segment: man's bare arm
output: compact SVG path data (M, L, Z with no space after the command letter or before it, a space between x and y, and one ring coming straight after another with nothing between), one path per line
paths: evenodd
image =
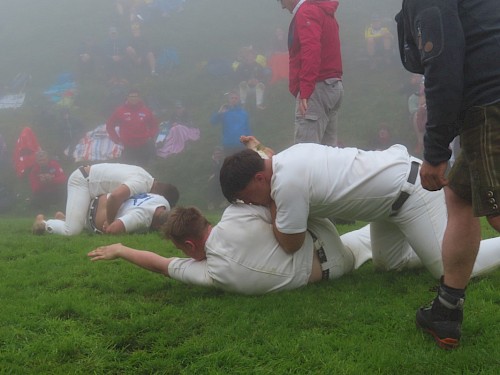
M126 229L123 223L120 219L116 219L109 225L105 228L103 228L103 232L109 234L117 234L126 233Z
M107 219L107 225L112 224L120 207L130 196L130 188L126 185L122 184L114 190L111 193L108 197L106 205L107 213L106 215Z
M278 230L275 224L276 218L276 205L274 201L272 201L270 207L271 216L273 225L273 232L278 242L287 254L292 254L297 251L301 248L305 240L305 232L300 233L288 234L283 233Z
M292 234L288 234L282 233L276 228L273 223L273 230L274 234L280 245L287 254L292 254L299 250L302 246L305 240L305 232Z
M124 246L120 243L98 247L87 254L91 261L107 260L111 260L119 258L125 259L127 261L147 270L169 276L168 271L168 267L170 263L174 258L166 258L149 251L138 250Z

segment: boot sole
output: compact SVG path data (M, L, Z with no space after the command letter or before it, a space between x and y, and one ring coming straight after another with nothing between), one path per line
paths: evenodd
M440 338L435 332L428 328L423 327L418 324L418 322L416 322L416 326L420 329L429 334L433 337L437 345L441 348L445 350L451 350L456 349L459 345L459 341L458 339L450 338Z

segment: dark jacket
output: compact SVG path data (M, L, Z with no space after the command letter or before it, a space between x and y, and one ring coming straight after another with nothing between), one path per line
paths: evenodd
M428 116L424 141L425 148L424 159L434 165L449 159L451 155L449 143L462 129L465 112L473 106L483 106L500 101L500 8L498 0L404 0L402 10L397 16L399 45L402 62L407 70L425 75L425 88Z

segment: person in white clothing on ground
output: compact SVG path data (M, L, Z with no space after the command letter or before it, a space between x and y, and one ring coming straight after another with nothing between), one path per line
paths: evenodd
M122 204L117 213L116 218L107 228L106 234L137 233L146 232L150 230L157 230L166 222L170 208L169 202L162 196L155 194L142 193L131 197ZM86 222L85 227L88 231L99 234L103 234L103 229L107 216L107 209L106 205L109 194L104 194L100 196L92 199L87 211L84 213ZM61 233L63 229L65 219L65 215L61 212L57 212L54 219L46 220L44 216L40 214L36 217L33 227L33 233L40 235L46 233Z
M219 288L228 291L251 295L255 295L299 288L309 283L329 279L335 279L357 268L372 257L370 251L363 248L359 253L348 250L343 246L337 231L328 219L316 219L309 222L310 231L301 249L293 254L286 254L276 240L272 232L270 211L265 207L240 204L233 204L226 208L220 221L214 228L196 207L177 207L171 211L163 232L178 249L182 250L189 258L166 258L152 252L137 250L118 244L100 247L88 253L91 260L107 260L122 258L151 271L160 273L187 284Z
M279 245L272 231L270 210L266 207L239 203L230 205L225 211L219 223L213 228L199 210L193 207L178 207L172 210L164 230L167 237L171 239L174 245L185 253L189 258L167 258L151 252L133 249L120 244L115 244L100 247L89 252L88 256L94 261L122 258L136 265L188 284L219 288L223 290L250 295L256 295L294 289L326 279L333 280L358 268L371 258L371 247L369 226L340 236L331 222L326 219L312 219L308 221L308 228L302 248L292 254L286 253ZM500 237L482 241L480 255L474 269L474 276L482 274L500 266L500 252L496 251L500 245ZM418 257L414 253L397 261L388 260L388 264L398 264L397 270L423 266Z
M87 211L92 199L101 195L110 193L106 202L107 218L103 225L103 232L107 233L107 227L113 223L119 208L129 198L140 193L152 193L164 196L173 208L179 199L179 192L174 185L158 182L146 171L138 166L114 163L102 163L89 166L82 166L75 170L68 179L68 189L66 209L66 219L58 223L52 222L53 233L69 236L79 234L85 227Z

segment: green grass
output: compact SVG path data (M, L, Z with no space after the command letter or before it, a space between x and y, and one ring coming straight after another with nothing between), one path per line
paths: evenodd
M458 351L446 352L438 349L432 340L414 327L415 309L435 297L428 289L436 283L427 272L376 273L369 263L353 273L336 281L320 283L285 293L255 297L249 297L186 285L140 269L124 261L90 262L85 253L98 246L120 241L128 246L155 251L165 256L179 256L179 251L156 234L121 236L117 237L82 235L70 239L56 236L34 236L29 233L31 220L3 218L0 222L0 271L2 278L0 286L0 373L25 374L272 374L497 374L500 363L499 270L469 284L462 344ZM211 215L212 222L217 222L218 215ZM352 227L341 226L341 232Z

